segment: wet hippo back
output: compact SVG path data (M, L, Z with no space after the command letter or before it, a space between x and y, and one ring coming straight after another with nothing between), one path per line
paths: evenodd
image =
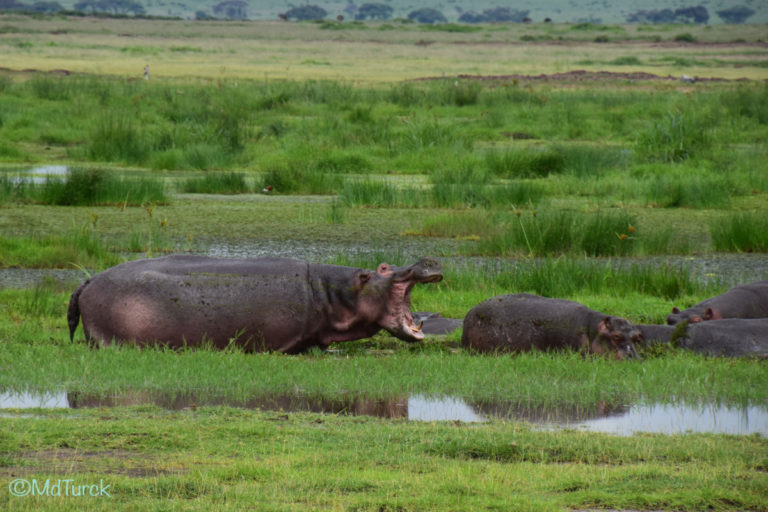
M705 300L683 311L676 308L667 316L667 324L674 325L683 321L694 323L704 321L731 318L768 318L768 280L764 280L737 286L720 295Z
M727 319L689 324L684 337L679 340L679 346L701 353L713 356L740 357L751 356L764 358L768 357L768 317L759 319Z
M314 315L308 282L308 263L288 259L216 260L195 256L174 256L131 262L109 269L90 281L80 297L83 324L89 336L104 340L115 338L123 340L161 340L176 348L204 339L222 348L231 340L238 340L245 332L249 338L238 342L247 349L257 349L260 343L280 336L288 347L303 335L304 327Z
M609 353L619 358L636 356L634 343L642 339L641 332L624 319L609 316L572 301L548 298L527 294L497 296L478 304L465 316L462 339L464 347L486 352L503 351L516 352L532 350L578 350L587 353Z

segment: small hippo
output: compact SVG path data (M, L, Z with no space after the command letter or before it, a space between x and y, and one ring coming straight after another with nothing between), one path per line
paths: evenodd
M207 343L219 349L234 345L249 351L272 350L296 354L314 346L324 348L332 343L366 338L384 329L404 341L420 341L425 336L414 322L410 310L410 294L415 284L441 281L442 275L439 263L427 257L408 267L394 267L382 262L375 271L332 265L314 264L287 258L222 259L189 255L175 255L165 257L127 262L111 268L89 279L72 294L67 312L71 339L81 317L86 340L107 343L135 342L141 345L160 342L172 347L197 346Z
M737 286L722 294L703 301L681 312L676 306L667 318L667 325L673 325L686 320L690 323L727 318L763 318L768 317L768 280Z
M414 324L421 325L422 332L426 335L444 335L452 332L462 327L463 323L463 319L458 319L443 317L440 313L428 312L412 312Z
M715 321L689 324L684 336L677 340L677 346L712 356L740 357L751 356L763 358L768 358L768 318L752 319L736 319L732 318Z
M498 296L487 300L472 308L464 319L462 346L485 352L505 351L512 352L538 350L542 351L568 349L597 354L609 354L618 359L638 357L634 344L643 342L641 331L623 318L609 316L572 301L547 298L524 293Z

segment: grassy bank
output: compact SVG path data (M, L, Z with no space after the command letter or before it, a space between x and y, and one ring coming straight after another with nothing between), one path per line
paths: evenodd
M0 440L3 471L28 480L72 479L74 485L109 485L109 497L14 497L9 492L0 493L0 503L6 510L104 510L117 508L165 509L181 505L188 510L259 508L275 510L305 510L309 508L337 510L470 510L487 509L550 510L607 508L626 509L735 509L766 510L765 441L758 437L739 438L707 435L616 437L575 432L536 432L521 424L495 423L480 425L445 423L415 423L311 414L287 414L209 407L172 413L145 407L137 408L67 412L42 412L34 418L14 417L2 419L11 429Z

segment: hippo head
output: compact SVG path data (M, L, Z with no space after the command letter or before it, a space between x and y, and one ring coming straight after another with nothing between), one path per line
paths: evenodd
M706 308L703 314L699 314L688 310L684 311L680 311L678 307L673 307L672 313L667 316L667 325L675 325L683 321L686 321L690 324L705 321L721 319L722 317L719 311L715 311L710 307Z
M425 258L410 266L404 267L392 267L385 263L381 263L377 269L378 282L374 283L385 302L382 315L377 319L377 324L394 336L404 341L411 342L423 340L424 335L421 331L421 324L415 324L410 308L410 301L411 291L416 283L428 283L441 281L443 277L440 264L433 259Z
M643 335L641 330L623 318L606 316L598 325L598 332L597 336L590 346L593 353L609 353L616 359L635 358L639 357L636 351L635 344L643 344Z

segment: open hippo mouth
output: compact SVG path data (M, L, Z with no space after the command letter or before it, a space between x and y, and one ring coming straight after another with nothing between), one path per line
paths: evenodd
M410 309L411 292L416 283L430 283L442 281L443 277L440 264L434 260L426 258L408 267L402 267L394 269L389 299L389 314L382 326L395 337L407 342L423 341L424 335L421 331L421 324L415 325Z

